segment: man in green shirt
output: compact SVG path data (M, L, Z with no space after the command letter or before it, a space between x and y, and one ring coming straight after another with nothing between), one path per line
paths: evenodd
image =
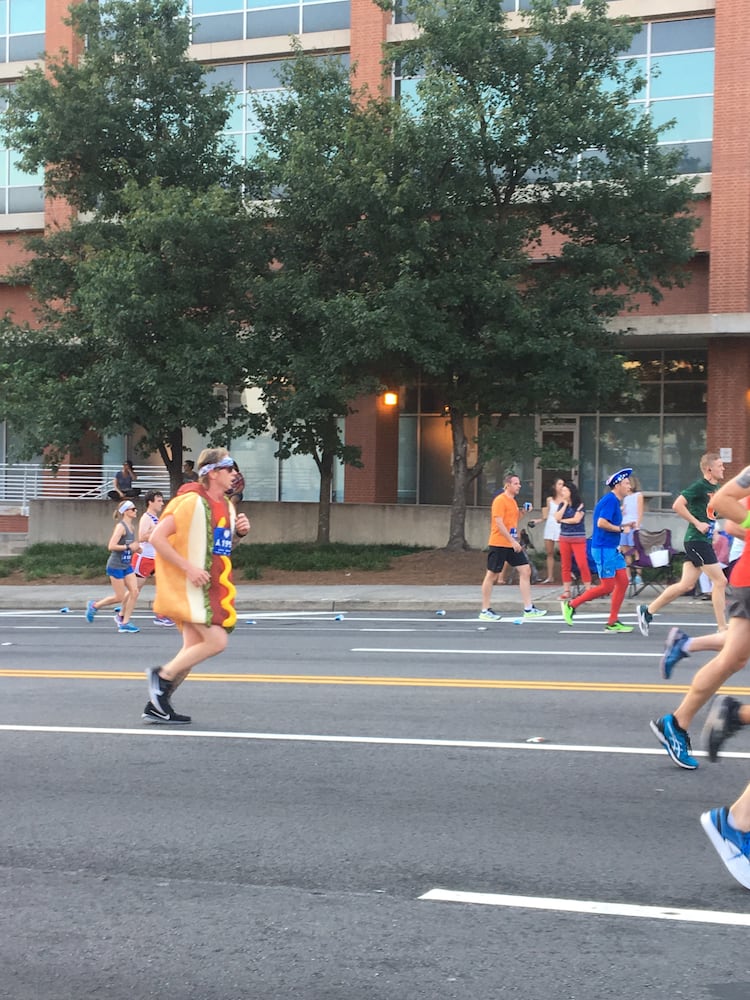
M701 457L700 466L702 477L682 491L673 504L672 509L689 523L684 540L685 557L681 579L663 590L649 605L638 605L638 622L641 633L648 637L650 623L654 614L679 596L692 590L704 571L712 583L712 601L718 629L726 629L725 606L726 579L713 547L712 540L715 524L715 515L710 506L710 501L724 475L724 463L717 453L707 453Z

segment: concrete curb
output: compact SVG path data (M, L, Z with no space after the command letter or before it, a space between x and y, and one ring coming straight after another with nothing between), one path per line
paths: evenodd
M239 616L251 615L253 611L314 612L322 613L388 611L434 613L442 609L448 613L478 614L480 603L480 587L446 586L321 586L317 587L252 585L238 587L237 606ZM107 584L81 585L39 585L21 586L0 584L0 610L33 610L56 611L66 608L72 613L83 612L88 599L108 594ZM493 603L494 610L505 614L520 613L521 605L517 587L507 587L508 593L497 593L507 588L496 588ZM553 614L559 614L559 587L534 587L531 592L535 604ZM669 606L684 612L713 614L710 602L689 598L679 598ZM634 614L638 604L652 600L654 592L647 590L636 598L625 598L623 613ZM153 588L149 585L142 595L135 615L148 613L153 599ZM590 603L588 610L606 613L607 599Z

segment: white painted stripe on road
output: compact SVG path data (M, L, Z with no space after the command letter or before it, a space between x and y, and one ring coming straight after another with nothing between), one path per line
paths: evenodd
M665 756L665 749L658 747L654 748L491 741L383 737L377 736L350 736L220 731L162 728L152 725L145 725L141 728L54 726L15 724L0 724L0 732L87 735L140 736L182 738L232 739L254 741L301 742L355 745L393 746L505 750L544 751L571 753L594 753L629 756ZM720 757L744 760L750 759L750 752L721 752ZM706 757L705 751L693 751L693 756Z
M556 656L565 657L597 657L607 656L608 650L590 651L572 650L568 651L554 650L529 650L503 649L488 650L480 649L416 648L402 647L353 647L350 652L357 653L380 653L446 655L479 656L539 656L552 657ZM628 657L640 657L652 659L661 654L658 652L632 652L628 650L626 655L620 648L619 653Z
M665 920L695 922L735 926L750 926L750 913L675 908L581 900L456 891L433 889L418 898L421 900L521 908L593 915L618 916Z

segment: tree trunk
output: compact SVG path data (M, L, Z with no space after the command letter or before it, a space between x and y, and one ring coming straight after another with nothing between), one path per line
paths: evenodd
M464 427L464 414L451 407L450 415L453 455L453 494L451 506L449 536L446 548L450 550L465 550L469 548L465 536L466 500L469 481L469 472L467 464L468 444Z
M170 432L168 441L159 445L159 452L170 477L170 495L174 497L183 483L183 475L182 471L183 461L183 432L181 426Z
M333 476L333 464L334 456L333 452L323 451L319 464L320 478L319 507L318 517L317 536L316 540L317 544L330 544L331 493Z

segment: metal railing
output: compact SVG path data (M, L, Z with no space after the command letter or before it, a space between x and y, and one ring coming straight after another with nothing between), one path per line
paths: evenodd
M61 467L55 475L52 470L37 463L0 464L0 505L20 509L21 514L28 514L30 501L34 499L78 500L85 499L104 499L113 487L114 476L121 468L120 464L96 466L74 465ZM170 495L170 485L168 473L163 467L145 466L136 466L137 479L133 485L143 493L150 489L160 490L167 499Z

